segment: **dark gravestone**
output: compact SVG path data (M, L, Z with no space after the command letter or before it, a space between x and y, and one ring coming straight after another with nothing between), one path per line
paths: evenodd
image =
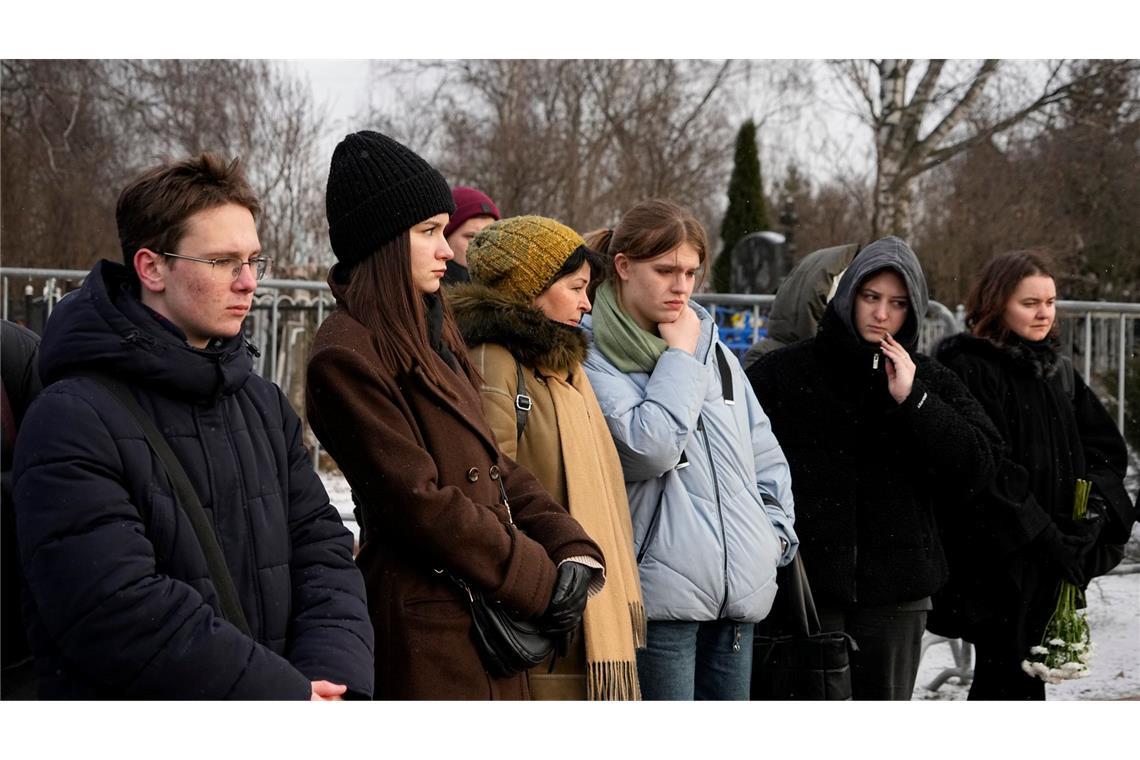
M749 233L736 244L731 253L732 267L730 280L731 292L743 294L773 294L787 272L785 236L781 234L768 231Z

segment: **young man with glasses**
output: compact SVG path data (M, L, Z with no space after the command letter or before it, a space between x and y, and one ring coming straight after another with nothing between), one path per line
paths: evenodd
M278 387L252 373L252 350L240 330L268 261L261 251L254 219L261 209L236 160L206 154L146 171L121 193L116 214L125 266L105 260L94 267L81 289L60 301L46 326L40 349L40 373L47 388L28 411L16 445L14 494L18 541L27 583L28 630L43 698L261 699L371 697L373 640L361 575L352 562L352 537L332 507L302 443L302 425ZM226 586L195 531L184 499L178 499L163 461L149 446L138 421L93 372L119 380L160 432L191 481L235 591L239 613L226 612Z

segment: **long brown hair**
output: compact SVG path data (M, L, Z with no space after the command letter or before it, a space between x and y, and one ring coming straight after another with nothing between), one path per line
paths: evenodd
M1020 250L1000 254L990 259L983 267L967 298L966 307L966 327L975 336L987 338L998 343L1008 343L1012 333L1005 325L1004 314L1006 306L1023 279L1032 276L1044 276L1055 279L1051 271L1046 252L1039 250ZM1049 336L1055 336L1058 331L1055 320Z
M703 225L692 214L673 202L665 199L652 199L640 202L628 210L614 228L596 230L585 235L584 239L588 247L602 255L603 266L597 276L592 276L589 291L591 300L598 285L614 273L614 257L620 252L632 261L650 260L673 250L684 243L690 244L696 251L702 266L706 260L708 248L708 237Z
M432 357L435 352L430 343L424 296L415 285L411 275L410 229L405 231L347 271L342 270L338 273L340 281L345 282L344 305L350 315L372 332L377 350L385 364L403 370L409 370L418 362L432 382L447 390L449 386L436 370L438 365ZM465 371L470 371L463 342L442 289L435 295L441 299L443 310L442 339Z

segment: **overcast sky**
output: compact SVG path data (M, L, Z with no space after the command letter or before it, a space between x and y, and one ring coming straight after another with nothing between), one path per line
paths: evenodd
M803 171L811 177L821 180L832 177L836 172L868 171L870 167L869 135L856 119L842 112L836 105L842 100L836 93L825 93L825 97L794 125L783 123L759 132L766 184L783 175L788 159L794 157ZM335 146L346 133L370 126L360 122L358 117L367 105L369 60L347 60L325 59L292 59L281 62L310 82L316 103L327 105L329 116L321 154L330 156ZM742 121L762 109L763 93L744 92L731 110L730 117ZM826 80L821 83L827 90Z

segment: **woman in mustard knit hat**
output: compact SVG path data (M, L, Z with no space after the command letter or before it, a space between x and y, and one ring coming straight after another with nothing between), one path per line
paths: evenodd
M455 287L448 295L472 362L483 378L481 390L484 412L504 453L529 469L599 545L607 559L606 587L588 601L580 633L564 656L530 671L530 690L534 699L640 699L634 649L644 646L645 620L632 544L632 530L621 464L603 415L582 366L588 343L578 324L591 305L586 293L594 255L576 232L554 220L537 216L520 216L492 223L475 237L467 250L472 283Z

